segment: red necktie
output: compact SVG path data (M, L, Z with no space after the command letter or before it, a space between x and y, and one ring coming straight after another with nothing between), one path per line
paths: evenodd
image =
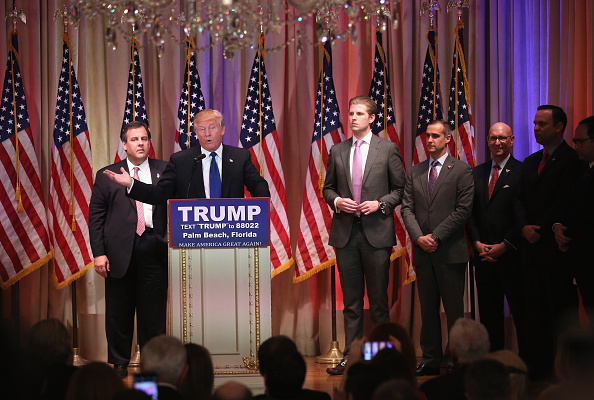
M137 227L136 232L138 236L142 236L145 230L145 225L144 210L143 203L139 201L136 201L137 217ZM134 167L134 174L133 178L137 180L139 180L139 174L138 176L139 167Z
M495 169L490 181L488 191L489 200L491 197L498 178L498 172L500 168L500 167L497 163L494 167Z
M538 167L538 174L540 174L546 163L549 157L549 153L545 150L543 153L543 157Z

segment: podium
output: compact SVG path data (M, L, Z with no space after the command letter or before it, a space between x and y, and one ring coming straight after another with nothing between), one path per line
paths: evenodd
M268 245L269 222L268 217L268 199L199 199L195 200L169 200L169 290L167 326L168 334L178 338L184 343L192 342L206 347L211 353L215 376L215 388L228 380L243 382L255 394L264 392L264 384L258 369L257 354L260 344L271 336L270 251ZM255 244L255 247L241 247Z

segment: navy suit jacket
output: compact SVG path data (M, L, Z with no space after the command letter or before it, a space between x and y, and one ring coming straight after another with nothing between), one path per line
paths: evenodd
M480 241L486 244L497 244L506 240L516 248L519 244L519 231L515 223L514 212L514 206L519 188L520 182L522 163L511 156L500 172L490 200L488 193L490 172L492 164L491 160L477 166L473 169L474 187L474 198L472 216L467 226L469 235L472 243Z
M543 150L534 153L526 158L522 166L522 171L519 196L514 207L519 230L526 225L536 225L541 227L538 232L541 236L541 240L553 240L552 226L555 222L556 217L563 205L567 201L569 193L577 176L579 165L579 161L576 151L563 140L556 150L550 155L549 159L539 175L538 168L543 155Z
M110 269L109 276L113 278L120 278L124 276L128 268L132 253L137 224L136 201L126 196L127 189L109 179L103 172L107 169L119 173L122 166L128 172L127 160L125 159L119 162L103 168L97 172L89 206L89 230L90 242L94 257L106 255L110 263ZM153 222L155 234L161 241L165 252L167 247L167 234L166 221L167 213L165 205L155 205L153 209ZM149 159L149 165L153 184L158 182L167 166L165 161L153 159Z
M157 184L149 185L136 181L128 194L131 198L150 204L166 203L167 199L206 198L201 161L194 161L201 153L201 147L198 146L172 154L163 175ZM249 150L223 144L222 161L222 177L221 198L243 198L247 189L252 197L270 197L268 183L259 173L252 162Z

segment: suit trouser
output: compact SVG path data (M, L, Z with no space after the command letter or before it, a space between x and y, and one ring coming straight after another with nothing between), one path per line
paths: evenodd
M559 251L553 239L549 236L532 245L525 241L522 250L522 266L523 280L525 284L525 322L526 344L525 361L528 367L531 377L538 379L552 374L557 341L560 334L569 327L578 323L578 302L577 289L573 283L573 278L570 270L567 265L567 255Z
M509 250L501 256L497 262L482 261L476 252L474 256L475 273L480 321L487 329L491 345L491 351L503 350L505 346L504 311L504 295L507 300L515 325L520 357L523 357L525 341L524 328L524 299L519 254L518 252Z
M431 264L416 265L416 271L422 323L421 329L420 344L423 352L421 362L432 368L439 368L443 358L440 309L440 299L443 303L447 319L448 333L457 319L464 317L464 307L463 298L464 294L465 274L467 263L444 264L432 259Z
M352 227L350 237L345 247L335 249L341 286L343 291L345 338L345 355L348 354L351 342L356 338L361 338L363 331L363 325L365 284L366 285L370 308L371 319L374 324L390 321L387 288L388 288L391 247L385 248L378 248L371 246L365 234L361 223L355 222Z
M105 283L106 319L105 323L108 346L108 362L114 364L128 364L130 359L134 329L134 315L136 310L138 333L138 339L141 349L151 338L166 333L166 315L168 278L167 247L151 232L145 232L141 237L135 235L133 250L129 267L124 277L119 279L107 277Z

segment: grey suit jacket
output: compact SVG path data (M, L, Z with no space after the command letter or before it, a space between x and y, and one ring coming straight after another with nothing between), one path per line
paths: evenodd
M378 248L390 247L396 244L393 210L401 203L405 178L404 170L401 157L396 144L372 134L363 176L361 202L375 200L385 201L387 209L385 215L380 211L367 215L361 215L362 225L366 236L371 245ZM355 214L335 211L334 202L337 197L353 199L350 169L350 151L353 142L351 138L333 146L330 151L323 193L325 199L334 212L329 238L329 245L339 248L343 247L348 243Z
M430 263L433 256L445 264L468 262L469 254L464 232L464 226L471 216L473 200L474 186L471 166L448 155L438 177L432 198L429 198L428 187L428 179L429 159L412 167L407 177L401 211L406 228L413 243L413 261L416 266ZM421 249L416 243L417 238L432 232L439 237L440 243L435 253L430 254Z

